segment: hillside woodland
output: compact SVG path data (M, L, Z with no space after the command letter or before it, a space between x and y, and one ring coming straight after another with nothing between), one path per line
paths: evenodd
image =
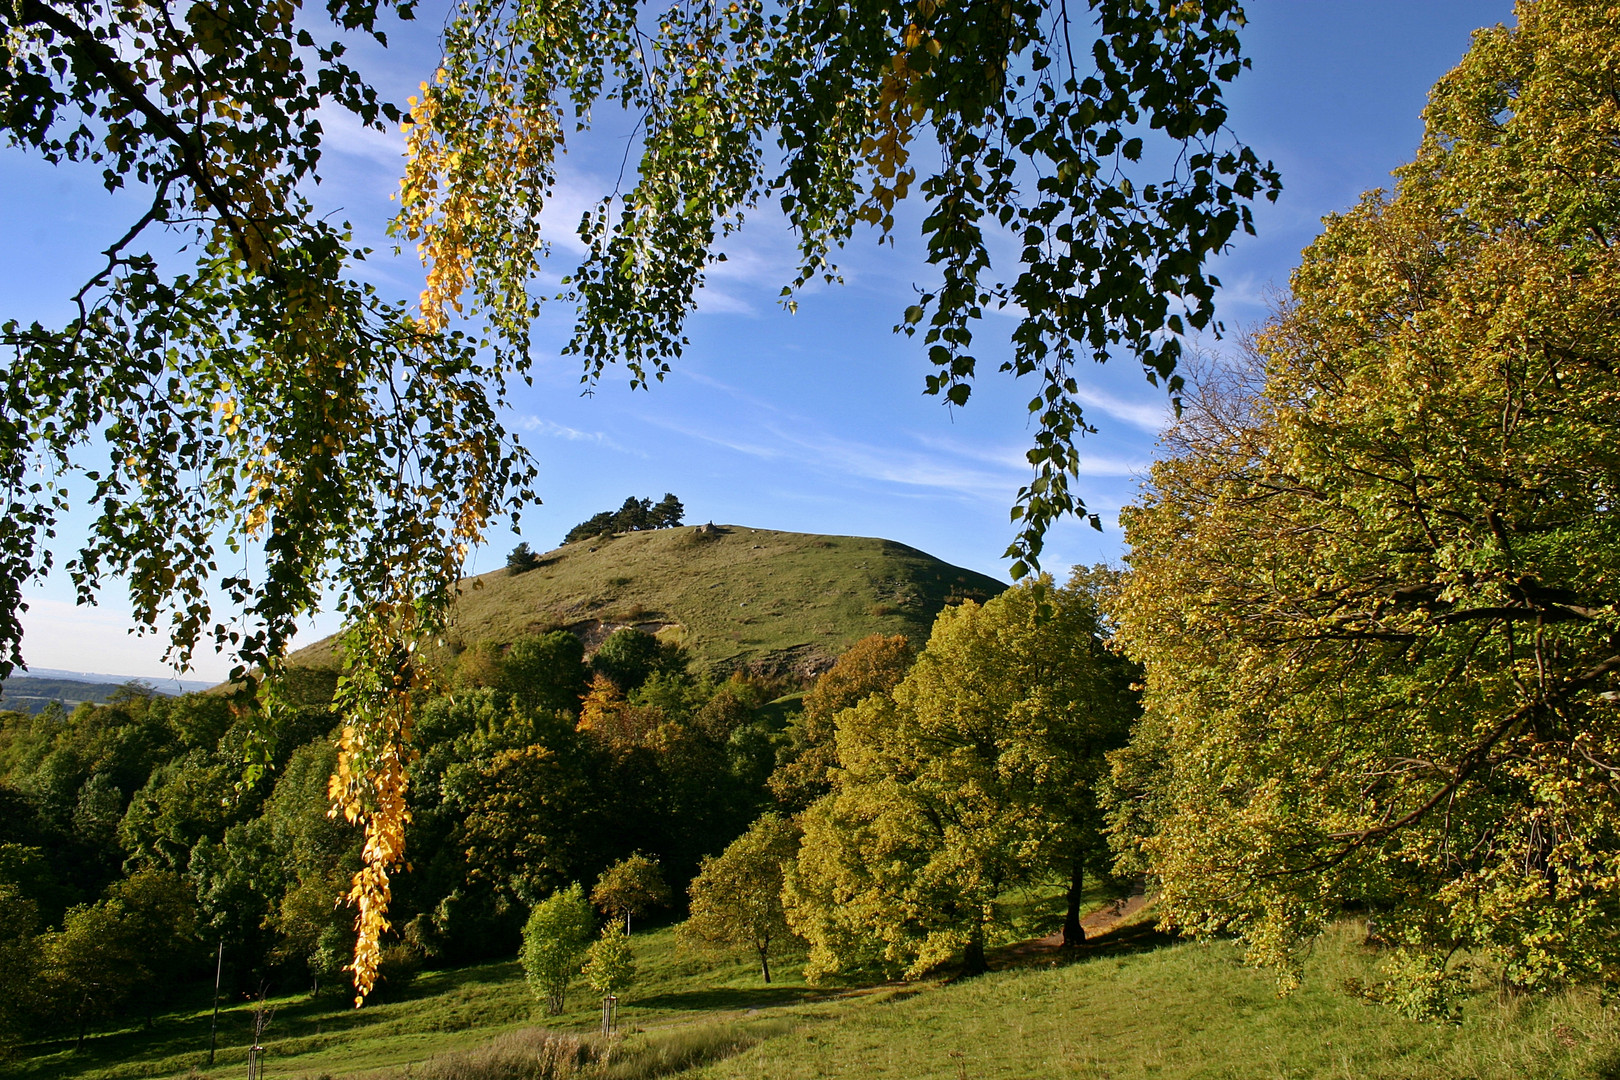
M442 691L421 701L409 774L410 868L396 877L382 959L383 993L421 969L511 955L548 900L569 893L591 923L584 895L618 930L652 910L680 912L694 897L692 941L751 950L768 976L771 951L795 933L814 944L814 970L888 974L927 970L964 948L981 959L985 930L1008 916L997 900L1011 889L1106 866L1095 804L1069 804L1062 793L1100 772L1103 751L1121 742L1131 713L1128 665L1102 648L1094 591L1082 583L1061 590L1042 583L948 609L918 653L899 636L862 640L803 698L783 678L695 673L680 649L633 628L614 632L587 658L581 638L564 630L523 638L503 648L467 650ZM335 903L360 865L360 834L330 813L338 718L319 703L295 708L257 781L243 780L256 720L225 694L163 698L130 688L109 704L0 715L0 995L7 1038L85 1030L160 1008L180 984L206 975L219 950L232 994L269 986L348 994L343 972L355 949L355 914ZM758 913L744 912L745 882L762 880ZM1116 703L1087 720L1072 705L1091 698ZM869 847L836 825L847 816L861 819ZM956 748L930 768L922 741ZM1028 721L999 731L1005 708ZM885 928L882 943L860 932L866 924ZM960 675L982 689L955 690ZM867 873L881 860L887 880Z

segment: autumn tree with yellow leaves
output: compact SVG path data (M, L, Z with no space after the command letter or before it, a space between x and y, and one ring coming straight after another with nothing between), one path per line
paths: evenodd
M809 942L808 976L875 969L916 976L960 956L969 974L985 970L985 947L1008 926L1003 900L1008 891L1057 879L1070 883L1068 918L1077 941L1080 892L1088 872L1106 873L1110 860L1098 795L1107 772L1105 753L1122 745L1136 711L1131 666L1106 648L1094 589L1085 577L1060 589L1043 580L1009 590L981 606L970 602L942 612L914 666L890 694L872 694L836 716L838 765L831 773L832 790L801 815L802 841L784 888L788 926Z
M1131 572L1115 608L1123 643L1147 667L1146 714L1130 749L1115 758L1117 841L1133 862L1158 878L1163 919L1191 933L1235 933L1289 985L1299 976L1301 948L1350 904L1369 910L1392 951L1386 980L1365 992L1427 1015L1445 1014L1471 963L1488 963L1506 986L1541 989L1618 977L1620 801L1620 587L1615 580L1620 328L1620 199L1612 179L1620 168L1619 11L1608 2L1541 0L1517 4L1518 26L1480 31L1465 59L1432 90L1423 145L1390 194L1374 193L1329 222L1292 277L1290 297L1253 339L1254 368L1212 380L1175 431L1143 503L1126 515Z

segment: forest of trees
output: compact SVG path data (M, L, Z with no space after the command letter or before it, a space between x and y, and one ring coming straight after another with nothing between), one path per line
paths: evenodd
M176 983L202 975L223 940L228 990L256 988L267 978L280 988L351 992L342 972L354 950L354 911L334 905L359 863L360 834L329 815L336 718L326 707L303 707L285 727L263 780L244 786L242 764L250 725L224 696L190 695L176 699L130 691L111 704L38 714L0 713L0 1023L8 1036L158 1008ZM569 882L593 882L607 866L637 851L657 852L667 875L685 885L703 856L718 853L770 802L764 783L775 765L776 734L755 715L766 689L742 679L717 685L690 675L677 655L622 640L645 635L623 630L587 665L578 639L564 632L520 641L501 652L495 665L473 650L453 692L424 704L410 783L414 872L398 879L393 915L400 932L384 944L383 978L406 978L415 966L512 953L530 907Z

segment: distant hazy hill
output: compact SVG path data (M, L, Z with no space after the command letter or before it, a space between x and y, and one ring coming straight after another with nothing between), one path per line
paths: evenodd
M53 701L60 702L69 712L82 702L104 703L120 688L120 684L18 675L8 678L0 687L0 709L37 714ZM153 688L159 693L166 693L163 688Z
M580 634L591 648L615 629L630 625L684 644L696 666L721 672L746 667L805 673L822 670L854 641L873 632L905 634L920 645L942 607L966 599L984 601L1007 587L991 577L945 563L914 548L883 539L800 534L732 526L690 526L622 534L570 544L542 555L536 569L514 576L501 569L464 582L448 641L453 649L484 641L509 642L526 634L565 628ZM332 638L294 653L292 663L325 669L336 664Z

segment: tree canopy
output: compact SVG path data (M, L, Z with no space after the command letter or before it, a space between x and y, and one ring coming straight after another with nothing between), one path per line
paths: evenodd
M624 933L630 934L632 916L644 915L650 909L669 903L670 891L657 861L637 852L607 868L591 891L590 898L592 905L615 921L622 918Z
M831 770L837 767L836 716L873 694L888 694L901 682L916 656L905 636L873 634L857 641L823 673L803 699L803 707L789 731L791 742L784 749L785 759L769 778L770 788L784 807L797 813L829 791Z
M769 812L759 818L718 856L706 857L690 886L690 914L677 931L683 941L712 945L750 947L759 961L763 982L770 983L770 950L791 936L782 901L785 869L797 852L797 830L791 821Z
M548 1015L560 1015L564 1009L567 988L581 968L581 962L591 944L594 925L589 906L579 885L575 883L559 890L535 906L524 928L524 943L520 958L530 986L537 997L544 1001ZM623 969L615 956L615 966Z
M1614 377L1620 268L1614 245L1620 119L1608 74L1620 60L1620 15L1611 4L1545 0L1517 5L1518 26L1480 31L1465 59L1433 89L1424 140L1390 196L1375 192L1330 222L1293 277L1290 298L1253 340L1254 369L1211 379L1172 438L1173 455L1155 466L1148 499L1126 519L1132 571L1116 605L1122 640L1147 669L1147 714L1130 751L1116 758L1116 780L1130 796L1115 822L1122 846L1159 877L1166 919L1191 931L1241 933L1255 956L1294 978L1297 947L1349 904L1366 905L1398 955L1385 994L1420 1011L1442 1011L1464 954L1494 958L1507 984L1533 988L1616 977L1616 896L1612 882L1620 735L1615 719L1616 589Z
M316 41L319 21L300 19L298 5L251 3L173 11L165 4L58 4L32 1L0 11L0 118L7 140L50 161L98 164L108 190L137 189L147 208L106 248L105 261L71 299L75 313L64 326L7 322L0 343L9 352L0 439L7 508L0 537L0 673L20 661L22 587L57 562L52 530L73 499L94 513L88 539L65 565L86 601L109 574L127 580L138 623L170 634L173 658L182 666L205 639L240 657L243 672L278 661L297 620L314 609L327 588L346 613L429 626L488 520L524 502L532 469L499 424L499 390L509 367L461 335L434 332L358 280L348 227L317 214L303 192L319 178L322 109L340 109L379 129L401 118L346 60L343 43ZM412 5L340 0L327 6L332 32L385 37L380 20L388 7L409 18ZM221 553L247 543L263 555L256 575L240 555L220 574ZM210 586L224 589L233 609L222 619L210 607ZM161 259L153 252L175 243L188 252Z

